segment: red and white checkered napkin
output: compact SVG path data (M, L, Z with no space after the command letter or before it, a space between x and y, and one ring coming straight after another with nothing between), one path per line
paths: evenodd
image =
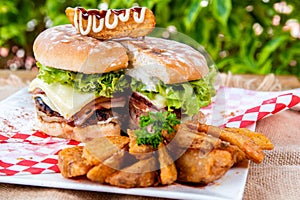
M247 127L264 118L270 115L275 114L281 111L292 108L300 103L300 96L295 93L289 92L291 93L288 93L282 94L270 99L265 100L259 105L252 108L248 109L242 114L234 117L228 120L223 126L228 127L237 127L242 128Z
M76 145L81 145L81 143L72 140L68 140L57 138L51 137L41 132L38 131L26 134L22 133L17 133L13 134L10 138L0 133L0 140L1 138L0 147L1 154L0 159L0 175L7 175L34 174L54 173L58 173L59 171L57 164L58 164L57 155L60 150L64 148Z
M33 131L35 120L35 107L30 94L24 89L5 100L0 103L0 175L4 175L8 176L11 175L32 174L55 173L59 172L57 164L57 155L60 150L64 148L76 145L82 145L81 143L60 138L51 137L39 131Z

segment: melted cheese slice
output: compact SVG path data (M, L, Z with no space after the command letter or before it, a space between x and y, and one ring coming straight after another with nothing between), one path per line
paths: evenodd
M40 96L44 102L45 103L53 110L61 114L64 118L69 119L83 107L90 102L95 99L95 95L92 93L82 93L75 90L71 86L54 83L48 84L38 78L36 78L31 82L29 87L29 91L33 91L37 88L39 88L46 93L44 94L46 95L40 94L39 94L35 96Z
M138 94L144 98L152 103L159 109L165 108L167 106L166 104L166 100L162 95L158 94L155 95L153 100L150 100L147 96L143 94L138 92Z

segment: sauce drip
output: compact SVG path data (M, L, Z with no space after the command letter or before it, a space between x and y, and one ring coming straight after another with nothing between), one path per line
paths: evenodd
M102 10L100 11L95 9L85 10L85 9L81 7L78 7L74 9L76 10L77 8L77 10L81 11L82 15L82 18L86 20L88 20L89 15L97 16L95 17L98 19L100 19L105 17L107 12L106 10Z
M116 15L125 14L126 10L124 9L115 10L117 9L111 11Z
M141 23L143 22L145 17L146 9L145 7L135 7L128 9L120 9L98 10L94 9L86 10L81 7L77 7L75 8L74 19L74 24L77 30L79 30L81 34L86 35L92 30L96 33L101 32L104 26L109 29L114 29L118 25L118 21L124 22L128 21L130 16L130 12L133 11L133 17L135 22L137 23ZM82 20L83 22L83 19L88 21L86 29L84 31ZM110 17L113 17L113 21L111 24L110 21ZM98 27L97 25L98 22Z
M130 9L133 10L135 12L139 13L140 15L142 8L143 7L134 7Z

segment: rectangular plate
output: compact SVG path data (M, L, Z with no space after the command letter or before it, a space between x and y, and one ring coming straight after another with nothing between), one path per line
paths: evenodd
M77 190L93 191L134 195L181 199L192 199L217 200L226 199L230 200L237 199L235 200L242 199L246 182L248 171L248 161L230 169L221 179L220 179L206 186L189 186L176 183L172 185L168 186L141 188L135 188L127 189L106 185L102 185L98 183L94 183L88 180L80 179L65 179L59 174L52 173L48 174L28 175L0 176L0 182L6 183L35 186L58 188ZM26 88L9 97L1 102L0 103L0 118L2 121L2 126L0 126L0 131L5 132L7 127L3 127L3 121L10 122L9 126L13 126L14 128L26 131L30 131L34 123L35 116L34 115L35 109L31 97ZM0 156L3 149L1 146L5 143L0 143ZM18 116L25 116L25 118L21 118Z

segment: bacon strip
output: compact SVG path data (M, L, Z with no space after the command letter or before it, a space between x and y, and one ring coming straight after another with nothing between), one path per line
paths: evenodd
M38 112L37 112L39 119L40 117L43 121L50 122L64 122L72 126L76 126L78 127L82 126L86 123L96 123L102 120L106 120L112 116L111 108L118 107L125 107L126 102L124 97L108 98L100 97L92 101L83 107L80 111L75 114L68 120L63 118L58 112L54 111L48 106L44 103L40 97L35 97L35 101L37 108ZM36 90L32 92L35 94L40 94L44 91Z
M159 111L161 109L159 109L151 102L142 96L137 92L134 92L130 98L129 103L129 110L131 118L136 125L138 125L140 116L145 114L150 111L155 112Z
M111 99L109 98L100 97L92 101L82 108L82 109L69 119L69 122L73 122L75 126L80 126L86 122L96 111L97 110L106 109L110 109L114 107L121 107L125 106L125 98L123 97L113 98Z

